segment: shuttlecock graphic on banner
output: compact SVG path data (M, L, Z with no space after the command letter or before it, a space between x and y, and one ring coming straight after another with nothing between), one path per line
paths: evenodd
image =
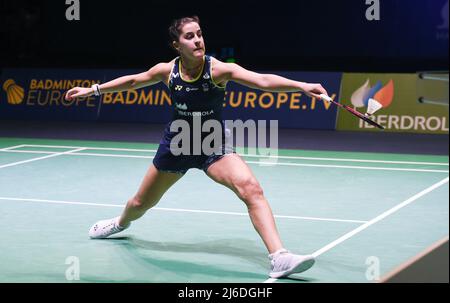
M379 102L374 99L370 98L368 101L367 111L366 112L366 116L370 116L380 109L382 108L382 106Z
M367 79L363 86L362 86L359 88L352 94L351 99L351 103L356 107L360 107L364 106L364 102L363 101L366 97L368 94L370 90L370 86L369 79Z
M15 83L15 81L11 79L9 79L4 82L3 86L3 90L6 92L7 96L7 102L14 105L22 103L24 98L24 89Z
M373 114L382 108L388 107L391 103L393 99L394 93L394 84L392 78L384 87L381 81L377 81L377 83L372 87L370 87L370 82L368 78L365 83L359 88L354 91L351 97L351 102L354 107L367 107L366 113L367 117Z

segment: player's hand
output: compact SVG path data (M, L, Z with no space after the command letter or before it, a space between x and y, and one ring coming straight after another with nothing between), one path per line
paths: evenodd
M318 98L316 99L321 99L320 94L323 94L328 95L327 91L323 88L321 84L315 83L305 83L304 87L303 85L303 90L308 96Z
M70 101L71 100L75 98L82 97L87 97L95 94L92 88L75 87L71 89L66 93L65 99Z

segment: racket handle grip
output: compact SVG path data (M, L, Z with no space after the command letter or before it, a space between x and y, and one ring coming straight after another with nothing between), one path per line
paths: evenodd
M326 101L328 102L332 102L332 98L324 94L320 94L321 99Z

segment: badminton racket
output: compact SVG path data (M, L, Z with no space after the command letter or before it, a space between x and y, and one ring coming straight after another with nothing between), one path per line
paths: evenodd
M346 105L340 103L335 101L330 97L324 94L319 95L322 99L332 103L346 110L355 116L363 120L369 124L376 127L380 129L384 129L384 127L374 121L367 116Z

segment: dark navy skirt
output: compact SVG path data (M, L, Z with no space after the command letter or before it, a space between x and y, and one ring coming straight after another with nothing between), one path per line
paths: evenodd
M228 153L235 153L235 149L229 139L229 133L222 122L223 127L220 146L215 146L214 148L215 152L208 154L204 154L202 150L200 154L193 154L191 145L191 153L187 154L176 154L171 147L175 146L172 140L177 133L170 132L170 122L166 127L158 149L153 161L154 166L160 171L173 173L184 174L191 168L202 169L206 174L207 168ZM202 139L208 135L206 134L202 134ZM178 147L182 147L179 144Z

